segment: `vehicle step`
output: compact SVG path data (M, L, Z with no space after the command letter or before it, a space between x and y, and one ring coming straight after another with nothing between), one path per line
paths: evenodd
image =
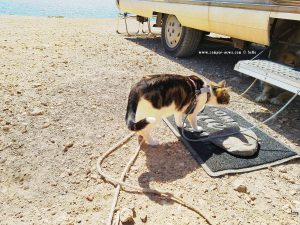
M299 91L300 89L300 72L291 67L270 61L266 60L240 60L235 66L235 70L245 74L261 80L289 91L294 93L298 93L300 95Z

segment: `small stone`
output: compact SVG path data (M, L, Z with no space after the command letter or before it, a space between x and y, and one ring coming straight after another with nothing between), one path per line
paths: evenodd
M290 183L295 184L296 182L297 181L293 178L287 175L282 175L282 178L286 180Z
M300 201L293 201L293 206L291 208L291 212L294 214L300 215Z
M23 127L21 130L21 133L24 134L28 132L27 129L27 127Z
M247 187L245 185L239 184L235 186L234 189L236 191L240 193L247 193Z
M281 168L280 167L279 172L283 173L287 173L287 169L285 168Z
M28 114L32 115L30 116L36 116L45 114L44 113L44 111L42 109L36 108Z
M290 212L290 208L289 204L285 204L287 205L284 205L281 209L286 212Z
M91 179L97 180L98 179L98 175L96 174L91 174L90 178L91 176Z
M147 214L145 212L141 211L140 214L140 218L143 223L146 223L147 219Z
M90 195L91 196L87 196L86 199L89 201L93 201L94 199L94 197Z
M217 186L215 185L213 185L209 187L209 191L212 191L217 189Z
M32 87L36 88L42 86L42 84L38 83L36 83L32 85L34 86Z
M251 203L252 200L251 199L248 195L246 198L246 201L249 203Z
M120 213L120 221L123 223L133 222L133 212L132 210L127 208L123 208Z
M75 142L69 142L65 144L64 145L64 151L68 151L69 148L73 147L74 143Z
M69 169L66 170L66 171L69 176L73 175L72 174L72 171Z
M24 191L25 190L28 190L30 188L28 187L30 186L27 185L23 186Z
M135 205L131 203L127 205L127 208L132 210L133 212L135 209Z
M87 169L86 174L87 175L91 173L91 169Z
M9 126L5 126L1 129L5 132L9 132L10 128Z
M42 128L47 128L52 124L50 123L46 123L42 125Z

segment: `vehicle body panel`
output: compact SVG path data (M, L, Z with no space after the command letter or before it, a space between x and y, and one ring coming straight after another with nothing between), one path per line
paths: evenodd
M243 40L265 45L270 45L270 20L274 18L278 18L296 20L300 20L300 1L290 0L218 0L212 0L208 1L200 0L119 0L119 8L124 11L151 18L154 12L159 13L171 14L176 16L182 25L196 29L220 34Z

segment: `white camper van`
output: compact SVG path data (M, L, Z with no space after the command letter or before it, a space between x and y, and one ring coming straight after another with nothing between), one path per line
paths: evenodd
M243 62L236 66L236 70L261 79L260 75L257 75L257 71L263 76L270 72L263 71L263 72L257 70L261 69L268 68L277 72L276 76L284 76L288 79L292 79L289 85L273 82L269 82L286 89L291 90L291 84L294 85L292 89L296 93L300 88L300 84L299 71L289 70L289 68L282 68L280 64L276 65L274 61L280 63L286 62L291 68L300 66L300 0L116 0L117 7L124 12L132 13L146 19L153 17L157 18L155 26L162 28L161 35L162 44L166 52L176 57L186 57L196 53L203 37L209 33L215 33L231 37L231 41L235 48L246 49L252 43L271 47L268 56L273 62L255 62L255 65L250 62ZM253 72L246 71L251 67Z
M300 0L117 0L116 4L122 11L136 14L148 18L155 16L157 17L156 25L162 27L162 43L167 52L178 57L190 56L195 50L201 40L202 35L206 32L211 32L224 35L231 37L238 47L243 48L247 42L251 42L269 46L279 40L286 43L294 34L299 33L300 19ZM296 36L292 42L300 42L300 35Z

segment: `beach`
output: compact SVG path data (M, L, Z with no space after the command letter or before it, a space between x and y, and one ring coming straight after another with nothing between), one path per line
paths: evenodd
M257 124L279 108L269 104L258 104L253 100L258 92L257 86L245 97L239 97L240 93L251 84L252 79L232 70L239 56L201 56L184 59L176 59L166 55L161 46L159 38L149 37L129 37L115 33L115 19L91 19L31 17L0 15L0 191L0 224L105 224L110 208L114 192L114 186L100 177L96 168L96 160L105 151L129 133L124 120L126 111L127 98L131 87L145 75L171 73L186 75L196 74L215 82L225 79L232 88L232 99L240 101L230 103L229 108L241 114L252 122ZM201 210L217 224L300 224L300 177L299 160L253 172L213 178L206 173L164 123L155 129L154 136L160 140L160 145L156 147L144 146L129 173L127 181L138 186L167 191L178 195ZM117 208L133 207L135 211L134 224L206 224L203 218L186 208L174 202L154 196L121 191ZM262 129L294 150L300 153L299 120L299 109L296 101L269 125L263 125ZM118 179L139 143L135 138L109 157L104 164L104 169ZM235 187L240 184L246 186L247 192L236 191ZM140 218L146 215L147 219L146 223Z

